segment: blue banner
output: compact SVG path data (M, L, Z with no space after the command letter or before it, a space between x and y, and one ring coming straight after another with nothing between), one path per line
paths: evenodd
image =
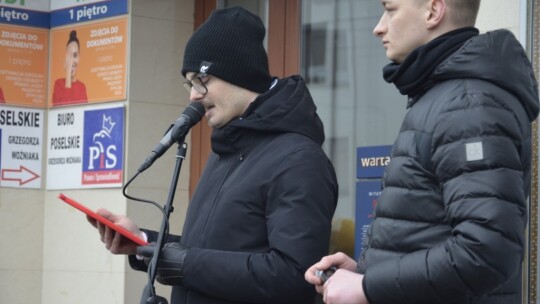
M50 28L50 13L46 12L38 11L16 8L12 7L0 6L0 23L13 25L17 25L33 27L44 28Z
M390 145L383 146L377 146L357 147L357 178L381 178L383 175L385 167L389 164L392 146Z
M379 197L381 193L381 180L377 179L378 180L362 181L356 182L356 197L355 220L355 227L354 258L356 259L361 255L363 246L367 236L367 232L374 216L374 211Z
M70 24L102 19L127 14L128 12L128 5L127 0L110 0L108 1L98 2L86 5L73 7L57 10L51 12L51 27L56 27Z

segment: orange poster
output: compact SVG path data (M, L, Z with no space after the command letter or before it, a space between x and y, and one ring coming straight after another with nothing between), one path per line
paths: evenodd
M82 25L72 24L67 27L51 29L51 53L48 101L48 105L53 107L67 105L126 100L126 72L127 34L127 16L103 21L88 23Z
M42 107L46 106L47 70L48 42L48 35L49 31L46 29L32 28L0 24L0 103L24 106Z

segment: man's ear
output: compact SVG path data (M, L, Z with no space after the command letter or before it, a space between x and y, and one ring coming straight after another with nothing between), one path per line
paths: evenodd
M426 18L426 25L428 29L433 29L440 25L445 17L446 13L447 13L446 0L428 0L428 10Z

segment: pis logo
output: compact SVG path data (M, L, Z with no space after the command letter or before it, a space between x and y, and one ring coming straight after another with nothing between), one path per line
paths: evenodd
M115 154L117 149L115 144L111 144L107 146L103 143L111 140L111 134L116 123L112 121L111 117L103 115L103 119L102 128L98 133L93 134L93 142L96 146L89 146L89 159L88 170L95 170L95 164L98 160L99 165L98 166L99 169L113 169L116 165L117 159Z
M85 123L85 132L84 139L85 147L83 156L85 167L85 171L100 171L117 170L122 168L122 164L121 153L123 149L123 115L123 108L105 110L89 111L85 113L85 120L88 124Z

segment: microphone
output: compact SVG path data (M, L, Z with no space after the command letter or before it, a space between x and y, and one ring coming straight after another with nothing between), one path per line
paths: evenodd
M205 112L204 106L199 102L191 102L180 116L170 128L168 131L139 168L138 173L142 172L152 165L155 161L165 153L171 145L177 142L183 141L189 130L201 120Z

